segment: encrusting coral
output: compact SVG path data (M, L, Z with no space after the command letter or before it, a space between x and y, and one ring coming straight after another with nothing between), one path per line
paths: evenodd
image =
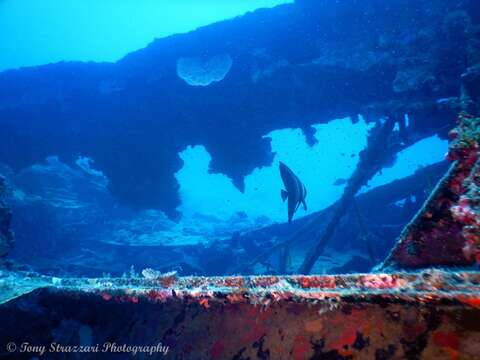
M452 164L450 170L440 182L422 208L404 230L397 245L383 264L383 269L394 268L416 268L435 265L448 266L471 266L480 262L480 199L479 191L480 167L480 118L463 111L458 115L458 126L449 132L451 142L447 158Z
M458 161L459 172L457 178L451 182L450 190L460 197L456 203L450 209L454 218L462 227L462 234L465 240L463 251L468 261L474 260L480 264L480 151L479 143L480 137L480 117L475 117L463 111L459 116L459 125L448 134L453 139L448 155L448 159Z

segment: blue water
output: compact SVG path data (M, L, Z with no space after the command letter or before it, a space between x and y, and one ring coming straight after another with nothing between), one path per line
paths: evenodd
M383 150L388 156L377 164L370 164L372 173L360 186L356 199L358 212L351 206L336 226L337 230L311 272L322 273L368 271L385 257L403 228L419 208L448 165L443 158L448 148L447 133L455 122L448 110L427 110L411 103L442 104L459 94L455 75L446 74L442 64L420 65L439 58L438 52L457 53L446 45L460 39L464 27L470 26L469 8L439 14L440 0L431 4L394 0L390 8L372 0L362 5L355 3L259 0L243 1L143 1L27 1L0 0L0 89L0 173L7 179L7 203L12 209L16 243L8 258L35 271L61 276L118 276L148 268L185 274L219 275L235 273L295 273L321 234L360 163L371 133L394 115L396 123ZM300 204L289 225L287 214L288 201L283 202L280 193L285 187L279 172L279 162L286 163L306 190L306 209ZM254 257L294 235L314 218L322 219L310 233L292 243L284 259L277 250L256 264L246 266ZM395 26L378 14L397 15ZM374 258L364 243L367 236L374 245ZM465 65L460 61L449 67L452 74Z
M94 0L79 1L73 0L60 1L54 0L24 0L20 1L4 0L0 2L0 71L27 66L35 66L64 61L86 61L109 62L116 61L133 51L143 48L155 39L178 33L184 33L215 22L241 15L248 11L290 2L286 0L203 1L187 0L170 1L162 0L144 0L140 2L129 0L116 1L108 0L99 2Z

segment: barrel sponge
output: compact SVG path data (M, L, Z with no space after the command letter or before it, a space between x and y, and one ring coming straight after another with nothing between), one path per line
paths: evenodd
M229 71L232 65L232 58L227 54L220 54L209 58L203 57L182 57L177 60L177 75L181 78L188 84L192 86L207 86L214 82L222 81Z

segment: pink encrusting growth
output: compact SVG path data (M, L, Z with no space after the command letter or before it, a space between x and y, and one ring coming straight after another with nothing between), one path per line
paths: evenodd
M399 241L383 265L384 269L391 268L415 268L439 265L444 266L470 266L480 261L480 162L479 158L480 124L480 118L463 112L458 115L458 126L449 133L451 141L449 151L446 158L453 162L449 171L437 186L421 210L401 234Z
M465 256L468 261L474 261L480 264L480 152L480 118L468 114L464 112L459 115L459 123L458 127L449 133L453 139L448 156L450 159L458 161L463 170L462 175L452 186L452 191L459 196L458 202L450 208L453 218L462 225L462 233L465 243L462 249Z
M125 302L136 304L145 301L153 303L165 302L177 299L182 299L190 303L197 303L206 310L217 304L227 303L234 304L254 304L266 307L277 302L294 300L312 302L326 301L330 305L347 297L361 293L363 298L379 294L383 297L402 299L414 298L422 302L435 302L443 296L436 296L436 291L456 291L465 293L460 302L474 306L478 299L469 295L477 292L480 281L480 274L474 272L452 273L445 271L426 271L421 273L360 274L344 275L298 276L258 276L244 277L242 282L236 277L180 277L167 287L157 283L153 285L151 279L133 279L130 283L123 279L121 285L111 289L107 286L103 286L102 279L97 279L98 283L94 287L76 282L75 287L98 294L104 301Z

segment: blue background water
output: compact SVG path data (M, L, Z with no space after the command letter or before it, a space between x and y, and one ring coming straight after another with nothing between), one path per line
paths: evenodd
M183 33L211 23L241 15L248 11L290 2L286 0L262 0L224 1L208 0L204 1L186 0L169 1L165 0L144 0L140 1L128 0L81 1L71 0L60 1L56 0L2 0L0 7L0 71L25 66L41 65L61 61L117 61L129 52L143 48L155 39L178 33Z

